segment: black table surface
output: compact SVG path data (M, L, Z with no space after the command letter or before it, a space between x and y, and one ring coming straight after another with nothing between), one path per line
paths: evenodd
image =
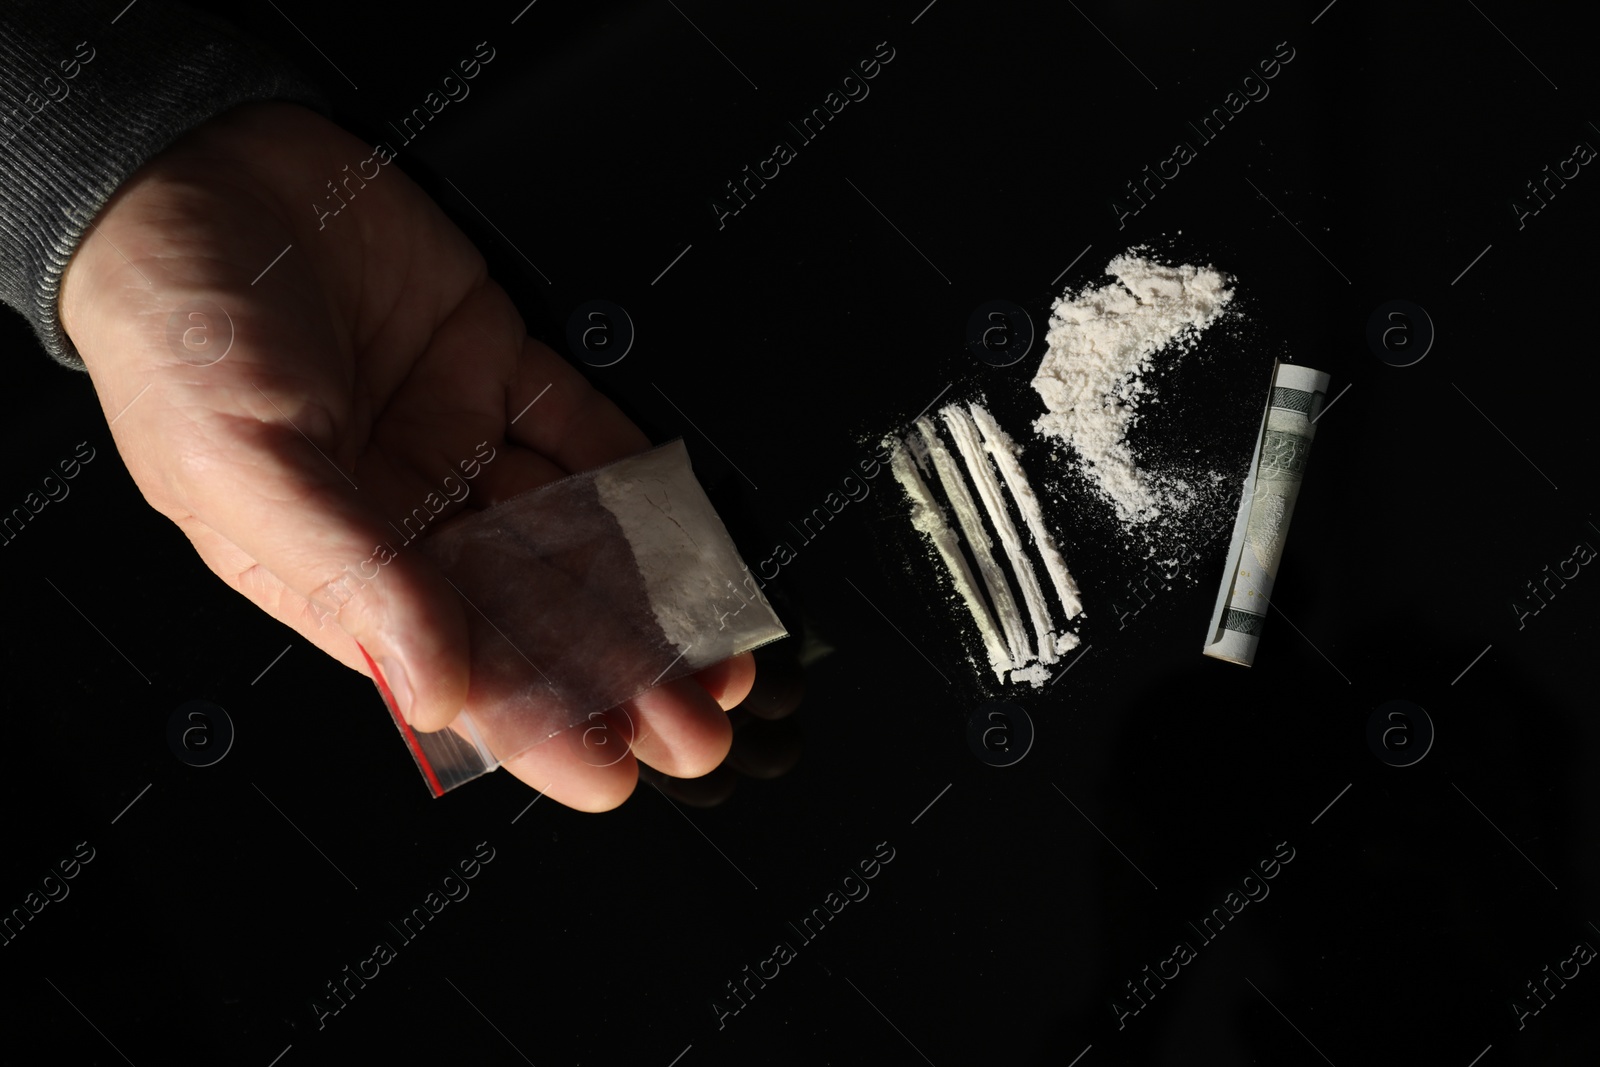
M528 322L660 442L679 436L750 565L794 550L766 589L792 636L761 651L758 686L804 688L787 719L741 716L734 759L705 783L645 782L614 812L578 814L499 772L431 799L373 687L225 588L128 478L87 379L50 364L14 315L6 317L13 387L5 421L4 506L17 504L81 441L97 451L72 488L3 547L7 705L15 722L2 908L22 908L62 860L80 866L5 942L8 1062L305 1064L379 1055L398 1063L660 1064L1595 1063L1600 999L1596 757L1593 417L1592 244L1600 187L1585 165L1600 137L1588 41L1572 13L1494 3L1229 5L896 3L470 2L413 14L281 0L222 12L324 82L349 128L375 142L484 42L495 58L396 158L479 245ZM1103 281L1110 257L1139 245L1169 262L1212 264L1234 276L1240 315L1165 376L1143 440L1242 474L1273 358L1325 369L1333 380L1256 664L1248 669L1200 655L1228 538L1205 540L1182 571L1158 582L1096 501L1029 428L1042 338L1004 367L968 348L968 316L987 300L1014 302L1042 333L1055 297ZM1083 650L1042 690L982 678L890 476L802 543L794 531L866 454L936 399L984 396L1017 436L1084 594ZM195 767L168 740L172 713L192 699L224 708L234 736L224 760ZM632 342L619 362L572 349L569 323L588 301L609 301L611 342ZM395 925L473 856L493 858L413 941ZM970 722L988 700L1010 701L1007 741L973 742ZM794 127L838 90L852 95L809 140ZM348 979L384 940L398 950L370 981ZM1207 139L1189 124L1232 101L1229 122ZM112 49L117 1L83 35Z

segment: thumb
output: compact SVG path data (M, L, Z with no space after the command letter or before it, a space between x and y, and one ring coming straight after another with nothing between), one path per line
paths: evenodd
M321 628L333 623L356 644L386 702L412 727L424 733L444 729L462 711L468 696L470 644L460 594L446 582L434 563L421 554L413 540L407 553L403 538L391 537L377 542L357 567L344 564L344 571L311 592L306 599ZM369 581L357 581L361 574L371 577ZM313 573L327 572L326 563Z
M383 506L378 478L352 475L290 427L259 424L260 438L243 446L233 441L221 463L199 462L192 452L181 467L182 493L196 517L235 545L283 585L288 594L278 608L307 604L299 628L331 654L343 639L359 645L360 657L347 648L340 658L349 663L369 662L385 695L409 725L426 733L445 728L466 705L470 649L465 602L435 563L421 552L418 538L426 531L407 518L396 528L384 515L410 513ZM260 583L248 583L241 590L277 617Z

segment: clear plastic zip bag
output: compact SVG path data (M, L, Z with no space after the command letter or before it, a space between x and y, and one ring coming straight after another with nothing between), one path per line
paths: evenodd
M471 650L468 704L448 728L432 733L415 732L398 713L383 684L379 688L432 794L437 797L656 685L684 676L787 635L693 474L682 439L634 456L518 495L424 539L419 544L462 595L468 619Z

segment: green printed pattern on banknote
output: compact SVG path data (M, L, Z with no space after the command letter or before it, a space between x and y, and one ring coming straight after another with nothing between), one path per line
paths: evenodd
M1329 381L1328 374L1296 365L1275 364L1255 456L1244 489L1225 571L1203 651L1206 655L1250 666L1259 643L1288 528L1303 479L1317 418L1325 402Z

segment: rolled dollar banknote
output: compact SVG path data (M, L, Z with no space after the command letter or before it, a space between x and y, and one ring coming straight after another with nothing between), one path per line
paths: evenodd
M1315 421L1325 404L1330 378L1327 373L1275 361L1268 397L1252 465L1246 480L1221 585L1203 650L1205 655L1248 666L1252 664L1270 602L1270 597L1315 431Z

